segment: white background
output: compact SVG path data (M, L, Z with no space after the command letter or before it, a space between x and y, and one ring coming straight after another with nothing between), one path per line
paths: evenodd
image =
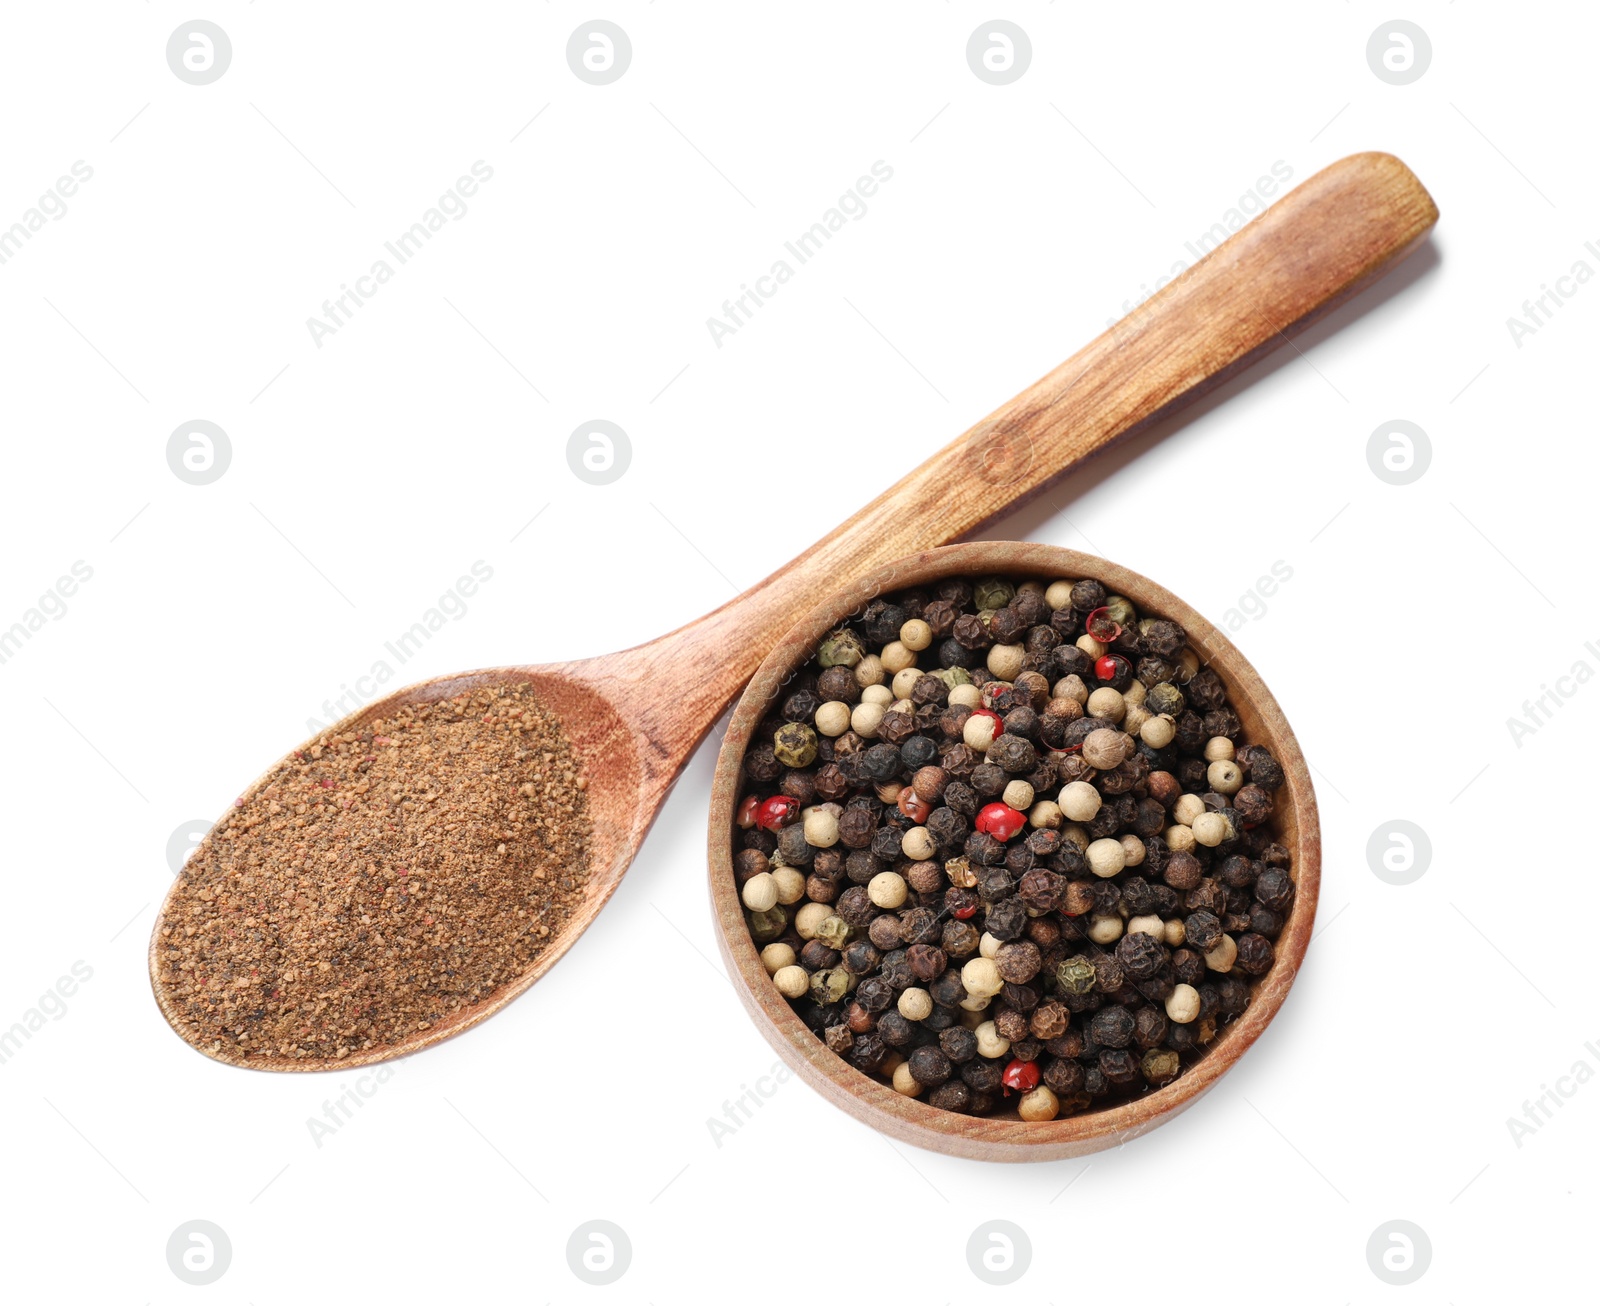
M1600 239L1587 58L1597 24L1574 6L1415 3L1434 58L1414 85L1385 85L1364 55L1388 5L928 5L209 5L234 54L213 85L180 82L163 51L187 5L8 6L0 52L0 227L17 220L80 158L94 176L0 271L6 426L0 627L18 619L76 559L94 576L0 671L7 854L0 945L0 1028L82 960L94 977L0 1069L5 1126L0 1275L12 1301L683 1300L882 1294L918 1301L1256 1298L1292 1281L1317 1302L1548 1300L1570 1272L1590 1274L1600 1087L1586 1084L1519 1147L1506 1122L1579 1060L1600 1069L1590 930L1598 906L1589 801L1599 689L1585 686L1519 747L1505 722L1580 658L1594 667L1592 368L1600 290L1583 287L1519 349L1505 322ZM1294 575L1234 637L1281 699L1317 772L1326 843L1320 930L1290 1001L1255 1050L1190 1114L1111 1155L1038 1167L987 1167L892 1145L789 1081L719 1147L706 1122L775 1064L716 967L702 850L714 741L696 755L613 903L547 981L480 1030L406 1062L319 1148L306 1123L359 1076L271 1077L212 1064L169 1033L149 996L144 953L176 826L216 815L476 559L495 575L399 677L596 653L664 632L752 583L1100 330L1281 159L1299 181L1345 153L1380 148L1406 159L1442 207L1431 254L1264 366L990 532L1103 552L1173 588L1218 622L1276 561ZM746 327L716 348L705 321L881 158L894 178ZM305 323L479 159L495 170L468 208L319 349ZM1012 1290L986 1287L967 1268L967 1236L992 1218L1028 1232L1033 1265ZM1032 36L1032 66L1009 87L981 83L963 54L975 26L1003 15ZM567 36L598 15L630 33L633 64L612 86L587 86L566 65ZM195 1217L227 1230L233 1263L214 1287L188 1287L167 1269L167 1237ZM592 417L627 429L633 464L612 486L585 485L567 468L567 435ZM196 417L228 432L233 462L214 485L185 485L166 466L169 433ZM1433 1263L1413 1287L1388 1287L1367 1266L1368 1235L1393 1218L1426 1230ZM1428 431L1433 462L1413 485L1386 485L1367 466L1368 436L1395 417ZM567 1236L592 1217L626 1230L632 1265L605 1290L568 1271ZM1428 873L1398 888L1369 869L1368 836L1397 817L1432 836Z

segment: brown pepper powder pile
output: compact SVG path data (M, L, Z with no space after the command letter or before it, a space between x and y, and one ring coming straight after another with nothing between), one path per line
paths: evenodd
M403 708L360 734L327 735L286 759L220 822L184 866L160 927L158 982L180 1035L211 1056L240 1065L272 1059L331 1060L398 1043L485 999L528 968L582 902L592 836L585 783L559 724L525 686L480 688L438 703Z

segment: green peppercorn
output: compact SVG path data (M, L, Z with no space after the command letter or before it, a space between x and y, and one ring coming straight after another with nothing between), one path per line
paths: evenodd
M1056 969L1056 983L1062 991L1080 996L1089 993L1096 984L1096 971L1089 959L1082 955L1075 955L1060 962Z
M972 683L971 676L965 668L957 667L949 667L930 673L943 681L948 690L963 685L968 685Z
M812 996L819 1004L830 1005L842 1000L850 990L852 977L841 968L831 968L818 971L811 976L810 983Z
M843 950L854 936L854 929L838 915L830 915L821 922L814 937L829 947L838 950Z
M1176 1076L1180 1067L1180 1059L1178 1053L1174 1051L1151 1048L1141 1060L1140 1069L1146 1081L1152 1084L1162 1084Z
M778 729L774 737L773 746L777 760L787 767L798 768L809 766L818 756L818 736L810 725L802 723L787 723Z
M843 628L834 632L823 641L818 653L818 663L825 669L836 666L855 667L865 655L865 649L860 638L853 630Z
M775 906L765 911L747 914L752 937L758 942L763 943L774 941L783 934L788 922L787 914L782 906Z
M1001 608L1010 603L1015 595L1015 587L1001 577L986 577L975 581L973 595L975 606L981 611Z

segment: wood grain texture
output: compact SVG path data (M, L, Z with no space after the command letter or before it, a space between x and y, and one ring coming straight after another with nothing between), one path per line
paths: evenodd
M1052 479L1215 386L1369 283L1420 243L1438 217L1434 203L1415 176L1392 155L1351 155L1310 178L1100 337L936 454L792 562L723 607L670 634L627 651L575 662L495 669L436 679L391 694L330 728L343 733L408 701L436 698L496 680L528 681L565 727L588 781L598 843L584 903L524 975L482 1003L400 1045L335 1061L265 1064L283 1070L337 1069L406 1055L479 1023L529 987L575 943L614 891L684 762L779 637L842 586L894 560L958 539L1042 490ZM165 910L157 918L149 955L153 979ZM674 693L658 692L669 675Z
M905 558L838 593L790 631L761 665L730 721L715 771L708 831L710 886L720 951L742 1001L764 1036L804 1081L853 1116L895 1138L930 1150L977 1159L1005 1161L1054 1160L1104 1150L1147 1132L1188 1108L1226 1073L1263 1032L1286 998L1310 941L1320 886L1320 836L1316 800L1304 758L1279 706L1243 655L1199 613L1153 581L1098 557L1040 544L1002 542L956 545ZM803 1023L766 974L740 904L732 858L734 811L740 794L742 757L763 717L774 711L787 680L806 663L825 634L878 594L931 583L946 576L996 575L1044 580L1092 578L1133 601L1140 613L1164 616L1181 623L1201 661L1221 676L1248 741L1268 747L1286 772L1272 824L1277 840L1289 848L1296 895L1268 973L1252 984L1252 1004L1222 1032L1198 1062L1169 1084L1125 1104L1046 1122L1024 1122L1011 1112L982 1119L948 1112L901 1095L832 1053Z

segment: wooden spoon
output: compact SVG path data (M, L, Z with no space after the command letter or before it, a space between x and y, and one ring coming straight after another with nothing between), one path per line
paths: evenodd
M328 1059L250 1058L252 1067L281 1070L343 1069L406 1055L476 1025L532 986L574 944L615 890L686 759L780 637L825 596L892 560L958 539L1037 493L1061 473L1217 385L1374 280L1423 241L1438 216L1434 202L1411 171L1393 155L1366 153L1346 157L1306 181L1097 339L920 466L799 557L718 610L664 637L620 653L566 663L493 669L430 680L386 696L331 727L331 733L351 732L407 703L436 701L484 684L522 682L559 718L586 776L595 833L584 901L526 971L489 998L399 1043ZM181 1031L184 1023L158 980L170 894L152 934L149 962L156 999L168 1021ZM669 670L675 694L664 697L657 688Z

